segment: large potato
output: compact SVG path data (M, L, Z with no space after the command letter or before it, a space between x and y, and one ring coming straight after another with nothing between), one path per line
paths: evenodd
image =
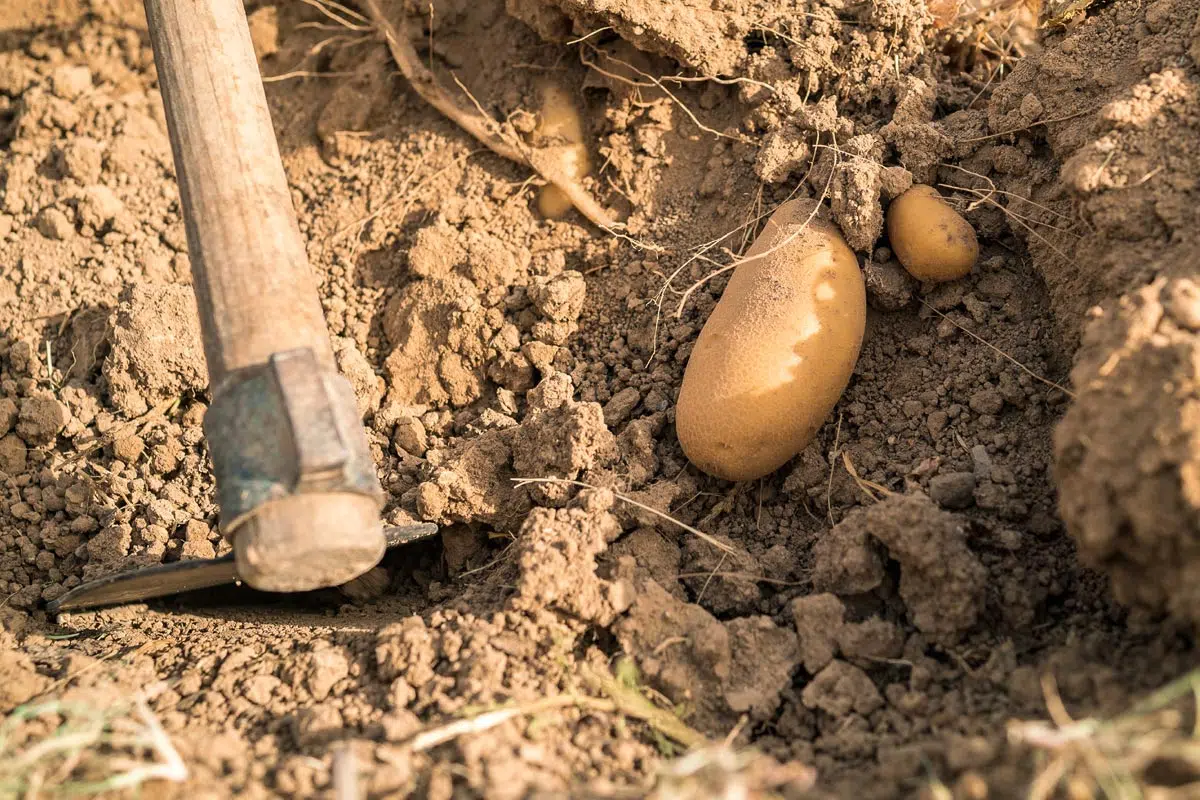
M807 446L845 390L858 357L865 328L866 302L864 281L855 256L833 224L812 213L818 204L809 200L793 200L778 207L733 274L724 293L699 334L685 371L676 411L676 432L685 454L698 468L716 477L735 481L752 480L774 471Z

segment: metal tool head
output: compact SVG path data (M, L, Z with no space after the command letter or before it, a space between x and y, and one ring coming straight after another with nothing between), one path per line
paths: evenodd
M102 606L144 601L201 589L218 587L240 582L233 552L218 558L183 561L113 574L82 584L47 604L47 610L52 614ZM435 524L413 524L415 525L385 527L384 532L389 549L432 537L439 532Z

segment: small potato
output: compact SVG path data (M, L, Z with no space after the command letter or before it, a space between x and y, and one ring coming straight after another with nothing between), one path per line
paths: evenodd
M676 432L686 456L701 470L719 478L736 481L752 480L770 473L807 447L847 386L859 354L865 329L866 301L864 281L855 256L833 224L813 214L816 202L796 199L778 207L736 270L698 337L688 361L676 409Z
M577 181L587 175L590 170L589 154L584 139L582 120L569 92L562 87L550 82L543 82L539 88L542 102L534 135L536 146L556 156L559 160L564 176ZM550 183L541 188L537 199L538 211L546 218L557 219L566 215L573 207L572 202L562 190Z
M978 257L979 249L975 233L970 224L931 186L916 184L899 196L890 204L887 214L887 227L890 244L898 259L908 272L920 281L943 282L961 278L969 274Z

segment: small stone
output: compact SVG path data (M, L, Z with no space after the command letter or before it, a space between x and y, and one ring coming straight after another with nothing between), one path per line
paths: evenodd
M966 509L975 501L973 495L976 484L975 474L968 472L954 472L934 476L929 482L929 496L937 505L947 509Z
M75 229L72 223L61 209L52 206L44 209L37 216L35 224L37 228L45 237L55 240L64 240L75 234Z
M862 670L845 661L835 660L814 677L801 693L801 700L806 708L819 709L836 718L843 718L853 711L861 715L868 715L883 705L883 699L869 676Z
M816 674L830 663L837 654L836 637L844 624L845 606L834 594L823 593L796 598L791 607L799 640L800 655L806 670L812 674Z
M998 415L1002 409L1004 402L1003 397L995 387L989 387L976 392L969 398L969 408L978 414Z
M402 416L397 421L392 436L393 445L409 455L416 457L423 457L428 449L428 435L420 420L410 416Z
M116 439L112 442L111 449L114 458L127 464L136 464L145 450L144 440L139 436L131 434Z
M51 444L70 419L70 413L66 406L55 397L48 394L38 394L23 399L20 406L18 423L15 431L29 445Z
M603 412L605 423L609 428L613 428L626 421L641 399L640 393L636 388L626 387L614 395L603 407Z

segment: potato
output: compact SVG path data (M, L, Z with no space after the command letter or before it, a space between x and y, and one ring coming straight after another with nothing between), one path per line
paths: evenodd
M855 256L834 225L817 215L809 219L818 204L809 200L793 200L778 207L733 274L721 298L699 334L686 367L676 409L676 434L687 457L702 471L725 480L742 481L762 477L780 467L809 444L847 386L859 354L865 329L866 301L864 281Z
M958 279L969 274L978 257L979 248L975 233L970 224L931 186L916 184L899 196L890 204L887 214L887 231L892 248L900 262L910 274L921 281L942 282Z
M559 160L564 175L577 181L587 175L590 170L589 154L585 143L581 117L568 91L562 87L550 82L543 82L539 87L542 103L534 136L536 146L554 154ZM573 203L562 190L550 183L541 188L537 200L538 211L546 218L557 219L566 215L573 207Z

